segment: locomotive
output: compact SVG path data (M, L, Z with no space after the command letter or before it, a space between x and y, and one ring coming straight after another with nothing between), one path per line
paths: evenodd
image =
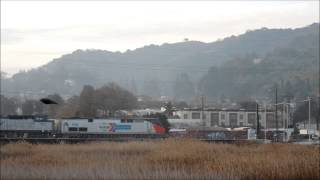
M13 115L15 116L1 117L0 120L0 137L17 138L38 137L51 137L53 134L53 121L49 120L46 116L19 116Z
M166 136L166 129L161 124L160 120L157 118L123 118L125 119L117 118L112 119L100 118L71 118L49 119L45 116L9 116L0 118L0 137L3 138L157 138Z

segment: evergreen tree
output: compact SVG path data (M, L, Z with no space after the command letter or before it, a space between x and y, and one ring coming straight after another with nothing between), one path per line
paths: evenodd
M97 114L95 112L94 95L95 91L93 87L89 85L85 85L80 95L79 102L79 110L80 116L87 117L93 117Z

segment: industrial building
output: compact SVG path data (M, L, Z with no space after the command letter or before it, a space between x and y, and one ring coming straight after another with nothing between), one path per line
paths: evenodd
M193 126L219 127L229 127L233 128L238 127L251 127L255 128L257 124L257 114L256 110L234 109L203 109L205 110L197 109L185 109L181 110L175 111L175 115L179 117L179 119L169 119L169 122L178 126L182 126L186 125ZM261 128L276 128L275 112L271 110L259 110L259 120ZM280 128L289 123L287 114L282 112L278 112L278 127Z

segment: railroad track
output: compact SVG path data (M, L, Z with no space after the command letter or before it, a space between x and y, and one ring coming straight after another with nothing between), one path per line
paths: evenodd
M19 142L40 143L59 143L63 144L64 143L71 144L75 143L96 142L101 142L105 141L114 142L119 142L140 141L147 141L162 140L167 138L130 138L126 137L120 138L121 137L117 138L0 138L0 143L4 144L9 143ZM194 138L197 140L210 143L218 143L233 144L254 143L264 143L259 140L255 140L237 139L238 140L232 139L217 140L211 139L198 139Z
M158 140L164 138L129 138L125 137L127 138L0 138L0 143L4 144L7 143L20 142L39 143L63 143L76 143L95 142L99 142L108 141L119 142L138 141Z

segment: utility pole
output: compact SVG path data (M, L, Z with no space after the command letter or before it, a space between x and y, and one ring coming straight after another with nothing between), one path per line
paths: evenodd
M287 109L287 117L286 121L287 120L286 127L287 131L289 129L290 117L289 113L290 114L289 108L290 110L290 103L287 103L287 107L286 105ZM287 133L287 142L289 139L289 137Z
M275 133L276 138L275 141L278 142L278 115L277 117L278 113L278 108L277 107L278 101L277 97L278 99L277 90L277 83L275 86L275 105L276 103L275 108L275 114L276 128L276 135Z
M264 135L265 143L267 139L267 137L266 139L267 129L267 107L266 103L264 103L264 107L265 119Z
M305 109L304 107L305 113L305 118L303 124L304 122L304 124L303 128L306 129L306 125L307 121L306 123L307 119L307 114L308 114L307 110L308 112L307 108L308 104L307 105L308 101L307 103L308 100L309 99L305 100L304 105Z
M290 117L290 100L289 98L287 105L287 122L288 120L287 125L287 127L288 129L291 123L290 120L291 115Z
M286 117L285 113L286 107L286 103L284 102L286 102L284 98L283 106L281 107L283 107L282 112L282 117L281 115L282 119L282 125L283 123L282 127L283 126L284 133L286 133L286 127L285 129L286 125ZM286 137L286 136L284 134L283 139L284 142Z
M294 134L298 134L298 128L297 128L295 119L292 115L292 123L294 130ZM292 112L295 112L296 110L297 103L295 102L293 107Z
M256 136L258 139L259 132L260 134L259 120L259 105L257 101L256 104L256 120L257 118L256 127Z
M317 124L317 130L320 130L319 124L320 118L320 89L319 87L318 101L318 106L316 107L318 110ZM320 77L319 80L320 82Z
M309 141L311 141L311 136L310 132L311 128L311 99L309 96L308 99L309 109L307 110L309 110L308 114L309 114L308 118L309 118L308 133L309 137Z
M203 122L201 122L204 129L205 125L205 121L203 117L204 115L204 97L202 94L201 99L201 120Z

